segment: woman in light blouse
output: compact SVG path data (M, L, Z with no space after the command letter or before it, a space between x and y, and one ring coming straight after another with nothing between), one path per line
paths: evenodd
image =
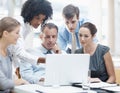
M20 23L16 20L10 17L5 17L1 19L0 22L0 93L2 92L3 93L10 93L10 92L14 86L14 85L27 84L29 83L25 81L26 80L20 79L13 80L12 75L12 54L11 56L9 49L8 51L7 47L12 44L16 44L17 41L19 37Z

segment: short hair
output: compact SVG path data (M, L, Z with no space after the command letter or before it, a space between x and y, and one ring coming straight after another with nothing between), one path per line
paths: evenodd
M68 5L63 8L63 15L66 16L64 17L68 19L73 18L76 13L78 19L79 17L79 12L80 14L79 8L71 4Z
M21 12L21 15L24 19L25 24L26 22L30 22L33 18L35 16L39 16L37 15L42 14L46 16L45 20L44 18L42 25L46 20L51 19L52 19L53 10L51 6L51 3L49 1L45 0L27 0L23 5Z
M93 36L97 33L97 29L95 25L93 23L87 22L83 24L79 27L81 28L84 27L90 30L91 35Z
M0 39L2 36L4 31L6 31L10 32L16 28L16 27L20 25L20 23L15 19L11 17L5 17L1 19L0 22Z
M44 34L44 30L47 26L49 29L55 28L57 31L58 33L58 29L57 25L56 25L53 23L47 23L43 25L41 29L41 30Z

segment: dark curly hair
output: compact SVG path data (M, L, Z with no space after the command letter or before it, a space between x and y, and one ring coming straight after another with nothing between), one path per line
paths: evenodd
M52 19L53 10L50 2L46 0L27 0L23 5L21 12L21 15L24 19L25 24L26 22L30 22L33 18L35 16L39 16L37 15L42 14L46 16L45 20L44 18L42 25L46 20L51 19Z

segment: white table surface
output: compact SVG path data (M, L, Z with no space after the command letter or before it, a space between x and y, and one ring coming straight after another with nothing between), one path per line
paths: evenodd
M36 90L42 91L41 92L42 93L77 93L80 92L78 93L83 92L88 92L86 90L82 90L82 88L73 87L71 86L67 86L53 87L46 87L36 84L28 84L30 85L26 85L16 86L14 89L15 93L40 93L40 92L36 92ZM89 93L97 93L95 91L89 90L88 89Z

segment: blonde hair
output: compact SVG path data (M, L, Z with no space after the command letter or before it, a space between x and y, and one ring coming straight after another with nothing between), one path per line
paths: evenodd
M20 25L20 23L15 19L11 17L5 17L1 19L0 22L0 39L2 36L4 31L6 31L10 32L16 28L16 27Z

